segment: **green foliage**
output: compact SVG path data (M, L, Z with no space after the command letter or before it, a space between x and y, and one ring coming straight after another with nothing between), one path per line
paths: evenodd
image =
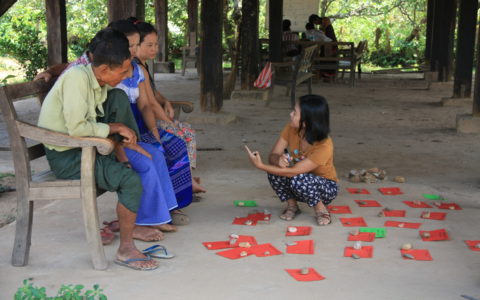
M32 282L32 278L23 280L23 285L17 291L14 296L14 300L98 300L106 300L107 298L103 293L103 289L100 288L98 284L95 284L91 290L83 291L84 287L83 285L62 285L58 291L56 296L50 297L47 296L45 287L38 287L34 286Z
M47 49L44 44L40 41L41 32L36 26L36 21L39 16L35 14L29 15L24 15L20 14L16 16L6 16L2 21L0 28L0 49L2 49L0 55L9 56L17 60L24 70L28 80L32 80L40 69L47 67Z
M17 77L15 76L10 74L6 76L0 80L0 86L3 86L7 84L8 80L9 79Z

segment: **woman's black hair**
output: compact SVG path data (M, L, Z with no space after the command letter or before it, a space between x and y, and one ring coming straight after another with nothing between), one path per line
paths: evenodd
M139 32L134 23L129 20L116 20L118 21L111 22L108 26L108 28L112 28L121 32L127 37L133 34L138 34Z
M301 135L303 131L303 136L309 144L314 144L315 142L323 140L328 137L330 131L329 122L329 107L327 101L323 96L315 95L305 95L299 98L300 114L300 125L298 131Z
M110 28L106 28L98 32L92 40L90 44L89 49L93 55L93 66L97 67L103 64L105 64L111 67L121 66L125 60L129 59L131 56L129 49L129 44L128 40L124 34L114 29Z
M141 21L134 17L130 17L126 20L132 23L136 27L138 32L140 35L140 45L144 40L145 36L151 33L154 33L158 35L158 33L154 26L149 23Z

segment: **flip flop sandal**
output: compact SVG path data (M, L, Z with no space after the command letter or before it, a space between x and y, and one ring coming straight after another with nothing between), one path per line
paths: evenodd
M297 215L301 213L301 211L298 206L287 206L287 207L280 216L280 219L287 221L290 221L294 219Z
M114 263L126 267L136 270L145 271L149 271L157 269L160 266L156 265L151 267L139 267L131 264L131 263L141 261L151 261L152 259L152 257L148 255L147 256L146 258L131 258L133 259L122 260L118 259L114 260Z
M168 249L164 246L158 244L153 246L152 246L143 250L142 249L142 253L146 255L154 258L165 259L170 259L174 257L175 257L175 255L167 250Z
M110 222L104 221L103 224L105 225L113 232L118 232L120 231L119 222L118 220L114 220Z
M100 229L100 233L103 246L104 245L108 245L112 243L115 238L115 234L107 227L105 227Z
M185 213L174 210L175 211L171 211L171 215L172 221L170 222L174 225L186 225L190 223L190 221L189 217Z
M316 219L317 223L319 226L323 226L328 225L332 223L331 216L327 211L327 213L323 212L316 212L315 215L316 215ZM325 220L329 221L326 223L324 223L324 219Z

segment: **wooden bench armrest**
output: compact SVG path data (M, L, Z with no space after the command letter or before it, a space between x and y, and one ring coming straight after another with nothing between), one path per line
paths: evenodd
M114 142L106 138L92 137L74 137L61 133L42 128L26 123L20 121L16 121L20 135L27 138L43 143L45 143L57 146L72 147L95 147L100 154L107 155L113 151L114 147Z
M271 66L275 68L278 67L284 67L291 66L295 65L295 62L294 61L290 61L288 62L273 62L272 61Z
M170 101L174 109L180 109L185 113L190 113L194 110L194 106L192 102L188 101Z

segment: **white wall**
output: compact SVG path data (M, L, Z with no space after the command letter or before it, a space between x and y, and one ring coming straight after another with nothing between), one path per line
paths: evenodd
M291 31L305 31L305 25L308 21L308 17L312 14L318 14L319 8L319 0L283 0L283 19L289 19L292 23Z

